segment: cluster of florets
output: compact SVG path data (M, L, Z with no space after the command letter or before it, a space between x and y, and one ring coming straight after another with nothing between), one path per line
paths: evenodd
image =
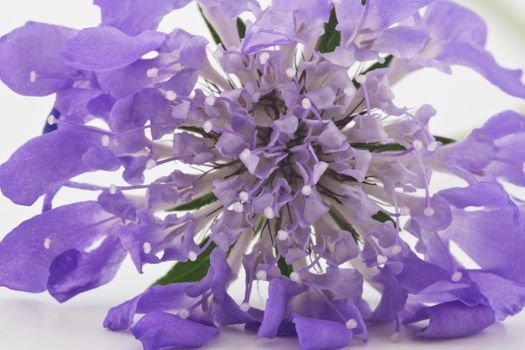
M502 183L525 184L521 146L525 141L525 117L512 112L501 113L461 142L433 135L427 125L436 112L429 104L415 110L395 105L391 86L412 71L428 66L448 71L455 63L471 67L509 94L525 97L520 72L502 69L485 49L486 29L482 20L466 9L448 1L277 1L264 11L254 0L233 1L203 0L198 3L219 45L177 29L168 34L153 31L166 13L188 4L189 0L148 2L95 0L102 10L103 26L78 30L31 22L0 40L0 78L21 95L57 95L45 134L26 143L0 169L0 187L4 195L20 205L31 205L44 196L44 211L17 228L0 243L0 286L32 292L47 291L60 302L111 281L128 254L140 273L144 265L175 261L175 267L151 289L110 311L104 325L111 330L131 329L147 349L201 346L217 334L217 326L243 324L263 338L296 333L303 349L328 349L346 346L355 334L366 340L368 323L392 322L394 340L399 336L400 324L430 319L429 325L416 333L423 337L457 337L474 333L522 309L525 302L525 235L521 222L523 203L505 192ZM61 187L93 192L93 200L53 208L53 200ZM468 185L432 193L431 180L434 171L450 173L465 179ZM76 176L93 171L120 171L123 182L109 185L80 182ZM252 299L252 288L263 281L269 282L265 308ZM372 308L362 295L366 283L381 293L380 303ZM244 278L243 297L227 289L236 278ZM464 254L473 264L461 264ZM145 314L135 325L134 315ZM151 181L151 173L164 175Z

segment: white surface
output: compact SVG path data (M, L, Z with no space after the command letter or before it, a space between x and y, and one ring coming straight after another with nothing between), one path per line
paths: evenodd
M59 305L46 295L32 295L17 293L0 288L0 350L51 350L75 349L80 350L140 350L141 346L131 335L111 333L104 330L101 325L107 309L141 292L170 266L148 267L144 275L138 275L128 260L116 279L109 285L80 296L64 305ZM421 72L401 83L395 90L400 104L415 106L425 103L432 103L440 112L433 123L434 132L444 135L460 135L470 128L480 125L493 114L506 109L516 109L525 112L523 101L509 97L488 84L475 74L465 69L457 69L454 77L431 71ZM462 2L476 9L488 20L490 31L489 46L501 63L512 68L525 68L525 49L523 45L524 28L519 32L525 19L525 1L519 0L463 0ZM1 0L0 5L0 36L30 20L53 23L79 28L98 25L98 9L88 0L23 0L11 1ZM521 349L525 347L525 314L513 318L478 335L470 338L440 342L417 342L403 335L400 343L394 344L389 341L390 326L374 327L371 331L371 340L366 349L443 349ZM12 152L30 138L39 134L46 115L52 106L52 98L32 98L17 96L0 83L0 109L3 121L0 130L0 163L4 162ZM218 339L209 344L208 349L269 349L271 343L273 349L299 349L295 339L283 339L272 342L264 340L254 341L254 335L235 330L225 330ZM21 222L39 211L39 203L32 208L17 207L0 195L0 238ZM164 28L169 28L168 23L174 23L194 33L206 35L206 30L194 8L190 7L171 16L163 24ZM506 5L509 10L504 18L493 9L499 4ZM76 199L68 194L61 196L61 201L70 202ZM364 348L357 339L352 346Z

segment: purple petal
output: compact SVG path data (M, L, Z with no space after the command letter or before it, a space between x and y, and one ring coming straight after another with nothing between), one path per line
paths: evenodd
M302 350L326 350L337 349L345 347L349 344L354 333L343 324L332 321L310 318L305 317L298 315L294 315L293 320L296 326L297 333Z
M426 31L406 26L398 26L387 30L380 35L374 45L374 48L380 52L393 54L396 58L412 58L423 49L428 39L428 34Z
M76 35L77 31L65 27L29 22L24 26L13 31L0 39L0 79L13 90L19 94L37 96L43 96L51 94L71 84L77 71L64 65L61 54L68 40Z
M32 292L42 292L46 290L50 272L50 267L54 259L66 251L73 249L84 251L99 238L104 237L108 231L108 219L112 219L108 213L104 212L96 202L83 202L57 208L43 213L23 223L6 236L0 244L0 260L2 264L0 271L0 286L5 286L11 289Z
M81 31L73 38L67 42L67 46L63 54L65 63L72 67L88 70L101 71L122 68L140 59L143 55L160 47L166 38L165 34L152 31L146 31L137 36L132 37L115 28L109 27L98 27L96 28L88 28Z
M286 320L285 318L289 316L288 304L292 297L303 292L305 288L288 280L280 279L275 279L270 282L268 294L269 292L269 296L267 302L263 320L256 337L274 338L277 334L281 323Z
M479 332L491 325L495 323L495 319L494 312L491 307L483 305L473 307L469 307L460 302L450 302L422 309L416 317L420 320L429 319L430 323L427 327L414 333L417 337L430 338L456 338L471 335Z
M96 0L93 2L101 8L102 20L103 25L115 27L130 35L137 35L147 30L155 30L165 16L175 9L182 8L192 0L156 0L152 1L136 0L121 0L117 2L113 0Z
M29 141L16 151L7 162L0 166L0 187L4 195L17 204L26 205L31 205L42 195L51 191L60 186L63 182L88 170L82 162L82 156L88 151L90 147L100 142L100 137L93 133L69 129L65 129L43 135Z
M219 332L216 328L207 326L190 320L184 320L174 315L162 312L147 313L132 329L132 332L135 337L142 342L145 350L158 350L166 348L195 348L203 346L210 341L213 337L217 336Z
M75 249L66 251L57 257L50 266L50 275L47 286L49 293L57 300L61 302L65 302L78 294L101 286L111 281L116 274L122 262L127 255L120 242L117 237L110 237L103 241L101 245L93 251L89 252L80 251Z

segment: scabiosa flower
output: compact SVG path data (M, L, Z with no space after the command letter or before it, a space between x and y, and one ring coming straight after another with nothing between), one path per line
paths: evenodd
M347 346L354 336L368 340L367 324L392 323L393 340L398 338L401 325L430 320L415 336L431 338L451 338L473 334L520 311L525 304L525 234L522 222L523 202L505 190L507 184L524 185L525 117L510 111L501 113L461 142L432 135L428 124L437 112L430 106L397 106L390 86L412 72L429 66L449 73L452 65L469 66L508 94L525 98L520 71L501 68L485 49L486 26L477 15L450 1L352 1L304 0L276 1L264 10L256 1L198 0L198 4L217 45L177 28L169 34L154 30L166 14L186 5L190 0L120 1L94 0L102 11L102 26L80 30L30 22L0 40L0 78L17 93L35 96L57 94L45 134L25 143L0 169L0 187L4 195L19 205L31 205L44 196L44 212L20 225L0 243L0 286L31 292L47 291L60 302L111 281L125 257L129 255L140 273L144 265L176 261L171 271L146 292L110 310L103 325L112 330L129 330L149 349L202 346L216 335L220 326L241 324L265 338L296 334L303 349L332 349ZM93 200L54 208L54 195L65 187L94 193ZM431 192L433 173L446 172L464 179L467 186ZM119 172L123 181L109 186L79 181L77 176L94 171ZM268 281L268 298L263 309L252 298L252 290L263 281ZM362 291L366 283L381 293L379 304L371 308ZM236 278L243 279L244 291L235 294L229 287ZM152 173L164 174L150 181ZM462 264L464 254L472 263Z

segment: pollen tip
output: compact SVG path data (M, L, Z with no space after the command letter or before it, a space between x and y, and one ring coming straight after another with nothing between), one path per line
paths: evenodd
M415 140L413 143L413 148L414 146L415 150L420 151L422 150L424 145L423 145L422 141L418 140Z
M264 216L268 219L270 220L274 218L275 216L275 215L274 211L272 207L266 207L264 210Z
M157 165L156 161L152 159L149 159L146 163L145 167L147 170L151 170L155 168Z
M270 58L270 54L267 52L262 52L259 57L259 61L261 65L266 65L268 62Z
M435 152L439 146L439 145L436 141L432 142L427 146L427 150L431 152Z
M299 282L301 279L301 275L297 272L293 271L295 272L290 273L290 279L295 282Z
M147 242L144 242L143 245L143 252L146 254L150 254L152 250L152 246L151 243Z
M463 274L461 272L457 271L452 274L451 279L453 282L457 282L461 281L462 277L463 279Z
M425 216L430 217L434 215L435 214L435 210L431 207L426 207L423 212Z
M35 83L37 79L37 75L36 71L31 71L29 75L29 80L31 83Z
M296 69L292 68L287 68L285 72L286 76L291 79L291 78L295 77L297 73Z
M278 239L278 240L283 241L287 240L289 237L289 233L287 231L283 230L279 230L277 235Z
M181 319L187 319L190 315L190 311L188 309L184 308L183 308L179 310L178 315Z
M240 310L244 312L248 312L249 311L251 307L250 306L247 302L243 302L240 306Z
M211 121L207 120L208 121L204 122L203 127L204 132L209 133L213 130L213 123Z
M109 190L110 194L115 195L117 193L117 189L116 185L112 184L109 186Z
M156 67L152 68L151 68L146 71L146 74L148 78L155 78L157 77L159 72L158 68L154 68Z
M397 254L401 253L402 249L403 248L399 245L394 245L392 248L392 254L397 255Z
M196 252L192 251L191 250L188 254L188 258L191 262L195 262L197 260L198 256Z
M356 81L360 84L364 84L366 82L367 78L365 75L360 75L356 77Z
M349 319L345 324L346 328L352 330L357 328L358 326L358 322L354 319Z
M305 109L307 110L312 108L312 103L310 99L308 98L304 98L301 102L301 107L302 105L303 109Z
M388 259L386 256L382 255L378 255L377 258L377 263L381 265L383 265L387 263Z
M176 100L178 96L177 96L176 92L172 91L173 90L170 90L166 91L164 96L168 101L172 101L172 102Z
M51 240L48 236L47 239L46 237L44 241L43 245L44 243L44 248L47 250L49 250L51 246Z
M242 213L244 211L244 207L242 203L238 202L234 203L232 208L234 212L238 213Z
M311 186L309 185L305 185L303 186L301 191L304 196L308 196L307 197L311 195L313 190Z
M256 278L259 280L263 280L263 281L267 280L267 272L264 270L258 270L256 274Z
M50 125L54 125L57 121L58 120L54 117L56 116L50 115L49 115L47 119L47 123Z
M217 99L213 96L207 96L205 99L205 101L206 105L211 106L213 106L215 104L216 100Z
M247 203L249 200L249 194L245 191L241 191L239 194L239 198L242 203Z

